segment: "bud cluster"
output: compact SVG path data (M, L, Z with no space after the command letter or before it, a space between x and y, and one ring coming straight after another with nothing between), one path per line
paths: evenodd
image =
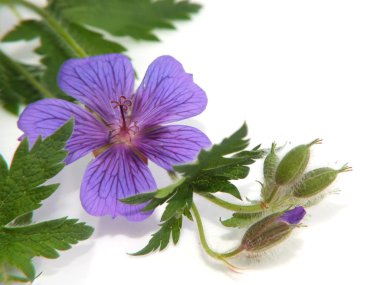
M296 227L298 227L306 212L304 208L308 206L321 195L324 190L334 182L339 173L352 170L346 164L339 169L335 169L328 167L319 168L306 172L310 157L310 150L313 145L322 143L319 138L309 143L297 146L286 153L284 157L280 159L276 151L276 144L273 143L269 152L265 157L263 169L264 181L262 184L260 205L263 205L261 213L255 212L252 215L248 214L235 213L235 218L247 218L252 217L251 224L246 231L238 248L222 255L227 258L232 257L242 252L258 253L266 250L276 245L286 239Z
M305 170L309 162L310 154L310 149L313 145L322 143L319 138L307 144L300 145L292 149L280 160L276 152L276 146L273 142L271 150L264 160L264 181L261 193L261 196L264 203L269 205L272 203L275 209L280 206L289 207L289 201L293 201L292 205L299 204L306 205L310 198L314 198L318 195L334 182L339 173L349 171L352 169L346 165L339 169L335 169L328 167L319 168L305 173Z

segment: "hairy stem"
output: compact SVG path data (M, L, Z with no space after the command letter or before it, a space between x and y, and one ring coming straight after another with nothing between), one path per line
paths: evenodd
M240 247L239 247L235 249L225 253L222 253L219 255L225 258L230 258L235 256L242 252L244 250Z
M10 58L0 50L0 58L5 61L16 70L25 77L25 78L34 88L40 92L43 97L48 98L55 98L55 96L47 89L26 69L20 64Z
M264 207L262 203L260 203L249 205L240 205L228 202L215 196L211 194L205 193L204 194L198 193L201 196L205 198L211 202L219 206L229 210L232 211L243 213L258 213L263 211L267 208Z
M201 244L207 254L212 257L223 262L228 266L231 268L235 268L236 270L236 267L225 260L225 258L231 257L237 254L236 250L224 254L222 253L218 253L211 249L208 244L205 236L204 229L201 217L197 208L194 202L193 201L191 209L193 214L195 218L199 234L199 239L200 237Z
M50 28L56 32L73 51L78 57L87 57L86 53L80 46L71 36L61 25L58 21L43 9L35 5L34 4L24 0L14 0L13 4L14 3L16 3L21 5L35 12L42 17L44 21L48 24Z
M218 259L220 258L220 254L214 251L210 248L208 244L205 236L203 224L198 210L193 201L191 209L195 218L198 229L200 239L202 246L208 255L209 255L214 258Z

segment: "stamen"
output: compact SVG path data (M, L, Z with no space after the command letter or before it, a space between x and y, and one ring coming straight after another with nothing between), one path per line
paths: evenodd
M127 112L132 105L132 101L128 99L124 96L120 96L118 101L112 100L111 103L115 105L113 107L115 110L118 106L119 107L123 122L122 128L123 130L127 130L127 125L125 116L124 111L126 111Z

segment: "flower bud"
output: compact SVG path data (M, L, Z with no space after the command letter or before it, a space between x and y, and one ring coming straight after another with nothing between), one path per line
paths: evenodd
M271 151L269 153L266 157L264 161L264 165L263 169L264 175L264 184L262 188L261 193L262 198L265 202L269 202L273 197L278 188L278 187L275 182L275 176L277 165L278 165L279 159L276 153L276 144L272 143Z
M277 168L275 176L275 182L279 185L283 185L288 184L294 181L302 175L309 161L310 153L310 147L315 144L321 143L321 139L317 139L306 145L300 145L294 148L288 152L280 162Z
M301 181L295 188L293 195L299 198L305 198L313 196L318 194L327 188L330 184L334 182L337 177L339 173L350 171L352 168L345 165L338 170L327 167L319 168L306 173L303 177Z
M271 150L264 160L264 176L265 182L269 184L272 183L273 183L277 166L279 161L279 159L276 153L276 143L272 143Z
M280 213L273 214L254 224L248 229L243 238L240 246L240 250L244 250L254 252L262 251L267 249L279 243L288 237L291 232L295 227L303 218L305 216L306 212L302 206L298 206L291 210Z

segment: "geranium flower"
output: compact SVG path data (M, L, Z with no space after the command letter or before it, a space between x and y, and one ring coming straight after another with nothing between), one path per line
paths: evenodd
M180 63L170 56L159 57L150 65L140 86L134 94L134 71L128 58L119 54L111 54L80 59L71 59L64 63L58 75L58 84L62 90L83 104L85 108L60 99L43 99L28 106L21 115L17 125L33 144L39 136L46 137L50 135L72 117L76 118L73 134L66 147L68 151L67 165L93 151L95 158L88 166L82 182L80 196L83 207L89 214L97 216L110 215L114 217L119 215L126 216L129 220L138 221L147 217L150 213L140 211L145 205L126 205L117 200L142 192L156 189L156 184L147 165L147 158L170 172L173 165L193 161L201 149L211 144L206 135L196 128L180 125L163 125L173 122L195 116L203 111L207 104L207 98L203 90L193 82L192 75L186 73Z

